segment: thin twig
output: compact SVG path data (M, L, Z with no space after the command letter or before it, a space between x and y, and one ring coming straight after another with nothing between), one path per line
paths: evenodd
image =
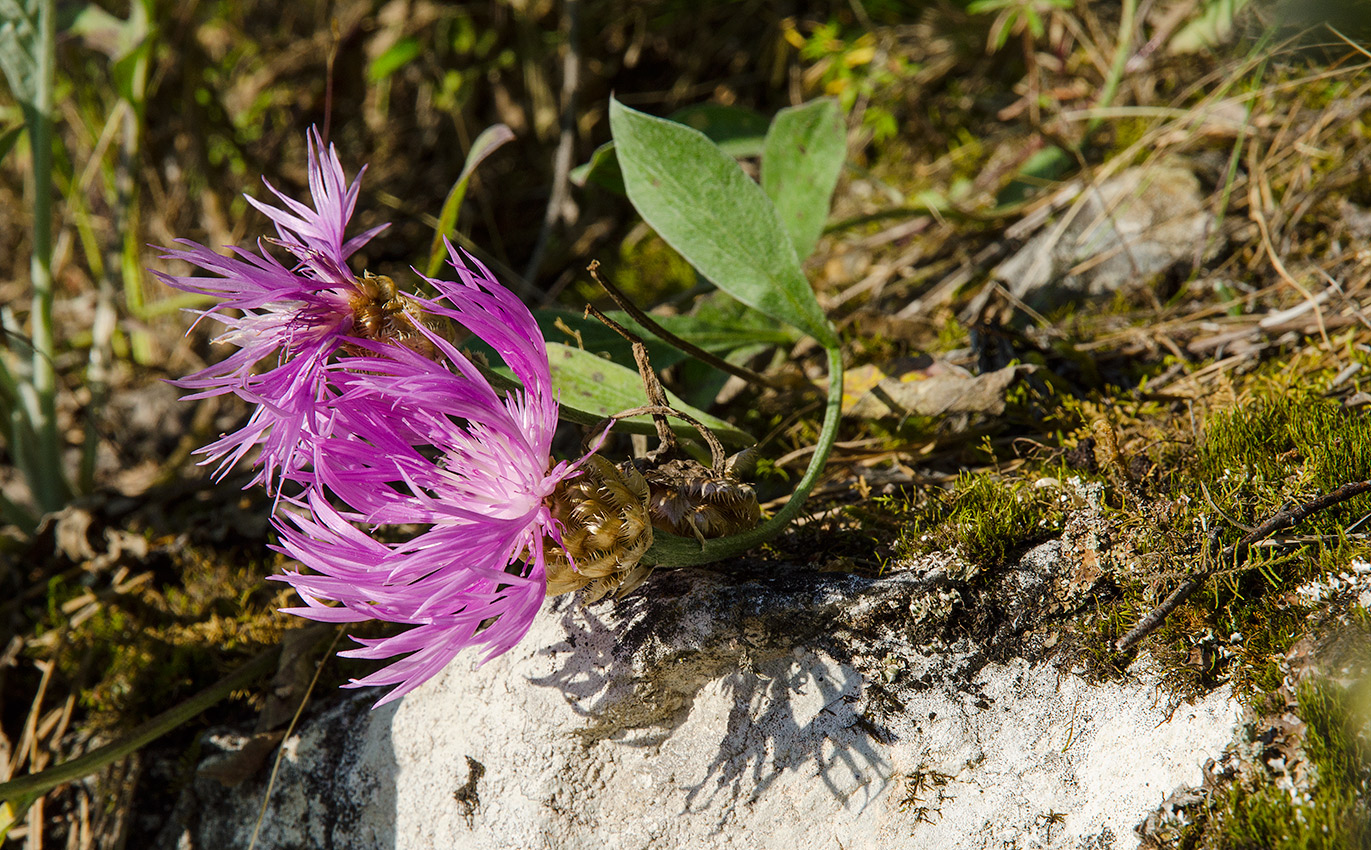
M1300 505L1282 510L1251 531L1215 558L1211 559L1206 567L1183 582L1160 604L1136 624L1134 628L1116 642L1115 647L1119 652L1126 652L1161 625L1167 616L1186 600L1210 576L1223 564L1241 560L1255 543L1296 524L1317 512L1367 492L1371 492L1371 480L1346 484L1327 494Z
M619 308L623 310L653 335L700 361L746 381L779 390L783 390L787 387L781 382L725 360L687 341L664 329L630 300L627 296L600 273L599 261L592 261L587 268L592 277L605 291Z
M664 389L651 365L646 347L640 338L589 304L585 310L630 342L636 365L643 383L649 406L658 409L651 413L661 446L648 456L654 458L676 451L677 445L674 434L671 430L664 411L672 409Z
M646 405L618 412L609 417L592 430L592 433L602 432L609 422L638 415L649 414L658 417L675 417L687 422L695 428L710 448L712 468L721 471L725 470L727 461L722 444L709 428L698 420L688 414L669 406L655 405Z

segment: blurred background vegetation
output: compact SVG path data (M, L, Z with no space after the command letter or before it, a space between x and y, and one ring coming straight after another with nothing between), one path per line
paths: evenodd
M1371 278L1364 245L1371 232L1369 23L1361 3L1236 0L736 0L584 0L259 2L103 2L57 4L51 217L57 415L70 498L46 519L8 444L0 445L0 494L36 517L0 530L0 780L39 769L110 739L282 639L284 593L262 579L274 570L263 496L209 483L189 453L247 415L235 399L180 404L166 383L218 356L203 325L186 334L195 302L155 281L159 247L185 237L213 246L248 244L269 231L242 195L264 196L263 178L292 197L305 195L305 129L319 127L351 173L368 165L353 227L393 224L357 256L354 267L392 274L425 262L441 208L478 134L502 122L516 137L477 168L457 222L461 237L533 306L580 306L600 296L582 270L595 259L643 306L720 314L691 269L643 225L623 197L567 173L608 139L608 96L659 116L704 103L752 110L763 116L818 96L835 96L848 114L848 159L827 234L807 270L849 347L849 361L875 382L945 362L978 376L1009 366L1036 369L996 404L946 415L861 416L848 424L825 500L791 542L764 556L804 556L820 567L878 574L935 545L991 566L1064 529L1062 503L1034 483L1079 474L1109 488L1102 509L1134 535L1135 555L1071 601L1097 612L1073 626L1088 654L1119 637L1204 548L1202 485L1232 479L1214 498L1239 522L1255 523L1288 500L1365 472L1362 429L1345 433L1341 418L1357 407L1371 336L1358 294ZM1091 185L1178 156L1194 174L1212 227L1190 261L1147 276L1145 287L1022 307L994 277L997 266ZM1306 610L1272 609L1264 572L1234 572L1160 640L1189 688L1232 678L1255 692L1274 690L1280 657L1304 627ZM12 836L110 848L155 831L198 725L89 783L66 789ZM19 101L0 94L0 354L29 357L35 206L31 147ZM784 493L787 468L802 468L819 413L791 394L739 395L717 383L694 399L765 437L764 496ZM1365 548L1343 532L1359 514L1350 508L1320 531L1338 541L1278 565L1305 579ZM755 367L801 380L816 376L815 352L800 345L742 353ZM237 720L262 707L261 696L243 693L206 719ZM1211 644L1258 627L1271 637L1217 652ZM1334 278L1342 295L1290 316ZM1227 443L1195 447L1211 415ZM1281 403L1296 387L1319 397L1304 406ZM1226 447L1259 453L1233 466ZM694 383L684 367L667 381ZM357 673L331 670L328 685Z

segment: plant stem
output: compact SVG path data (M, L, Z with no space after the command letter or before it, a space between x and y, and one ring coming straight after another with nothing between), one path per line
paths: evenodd
M52 194L52 152L55 75L55 0L46 0L37 7L40 50L33 102L25 107L32 158L33 248L30 264L32 291L31 336L31 385L21 388L31 425L36 437L36 467L27 481L42 512L60 509L67 500L69 493L64 470L55 408L56 380L54 361L51 206Z
M1131 54L1135 26L1134 22L1137 4L1137 0L1122 0L1122 8L1118 39L1113 59L1099 97L1095 105L1097 109L1109 106L1115 96ZM1099 115L1088 121L1086 132L1087 136L1097 128L1103 120Z
M781 382L725 360L664 329L634 303L605 276L600 273L600 262L594 259L587 268L592 277L605 291L616 304L651 334L700 361L751 383L776 389L784 389L785 385Z
M223 699L235 690L243 688L270 671L280 655L281 647L275 646L261 653L232 673L184 702L143 723L123 738L80 757L35 774L0 783L0 801L19 801L22 806L61 784L81 778L129 755L161 736L183 724Z

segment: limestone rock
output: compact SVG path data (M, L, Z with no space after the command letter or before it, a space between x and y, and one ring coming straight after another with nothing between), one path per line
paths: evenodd
M1044 311L1072 297L1099 297L1146 285L1151 278L1179 263L1198 261L1206 252L1221 246L1219 234L1212 233L1213 215L1206 209L1197 176L1186 166L1178 161L1164 161L1153 165L1131 168L1095 186L1087 186L1059 220L1052 221L994 272L1016 299Z
M1224 689L1192 704L1173 704L1143 663L1127 680L1094 684L1043 659L1042 601L1063 561L1054 542L1032 552L990 589L972 589L965 567L949 556L877 580L777 565L739 565L731 576L702 570L659 571L635 596L585 607L565 596L551 602L521 645L481 667L462 659L405 699L371 712L377 692L349 696L309 718L289 740L256 846L260 848L405 848L544 848L598 850L641 848L1133 848L1135 828L1172 790L1199 782L1202 764L1229 743L1240 709ZM202 776L186 791L160 839L162 848L246 848L266 786L265 773L230 789ZM208 738L208 749L233 747L232 732Z

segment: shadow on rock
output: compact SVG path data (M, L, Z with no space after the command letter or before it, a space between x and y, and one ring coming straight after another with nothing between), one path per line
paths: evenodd
M669 750L677 733L689 728L689 737L717 736L717 751L703 779L688 788L687 805L710 804L718 794L756 799L786 770L811 770L844 805L863 788L863 805L884 787L893 772L880 747L894 740L889 730L864 712L867 686L861 669L891 640L891 624L909 622L911 602L927 590L915 576L873 579L769 565L729 575L700 570L661 571L632 598L584 607L567 598L555 606L567 639L542 651L559 660L552 674L531 679L533 684L558 689L576 711L590 721L579 733L588 747L603 741Z

